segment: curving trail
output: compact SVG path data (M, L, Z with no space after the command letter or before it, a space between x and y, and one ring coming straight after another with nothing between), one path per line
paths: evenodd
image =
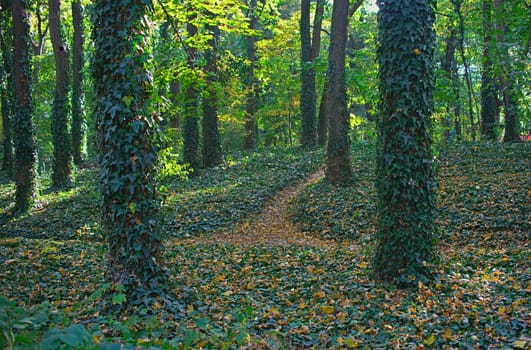
M324 176L324 170L320 169L301 182L287 188L279 192L272 198L266 202L262 210L258 213L251 216L243 223L229 231L207 235L190 239L188 242L197 244L206 243L240 245L291 246L291 245L329 248L339 246L337 241L318 238L306 232L301 232L297 226L292 223L289 212L290 203L305 187L318 181Z

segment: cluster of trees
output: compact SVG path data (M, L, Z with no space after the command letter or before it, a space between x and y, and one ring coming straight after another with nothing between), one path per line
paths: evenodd
M59 190L71 186L73 165L81 166L89 154L97 154L101 172L100 187L104 226L108 230L113 280L146 292L163 285L163 265L160 260L161 242L155 219L157 206L156 185L157 149L173 146L193 172L222 164L224 149L301 144L307 151L327 145L327 180L335 184L350 184L352 175L349 163L349 141L354 138L378 138L378 181L380 208L380 242L375 261L375 276L387 280L399 280L397 276L423 275L432 258L434 191L431 149L432 140L476 139L478 135L490 140L517 141L521 128L529 128L529 6L518 0L440 0L436 8L434 1L418 0L376 1L380 9L376 15L369 1L335 0L332 4L323 0L225 0L221 1L81 0L2 0L0 13L2 138L3 142L3 167L16 183L16 212L27 212L36 196L37 173L52 165L52 186ZM160 141L156 132L161 127L167 137Z

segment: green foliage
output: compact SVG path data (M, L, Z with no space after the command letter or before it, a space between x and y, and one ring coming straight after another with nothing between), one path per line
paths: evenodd
M41 349L44 350L69 349L78 349L93 343L91 335L82 325L76 324L63 329L51 329L44 335L41 344Z
M378 120L377 186L379 225L377 237L379 243L374 261L374 271L376 279L395 282L400 285L416 285L417 279L429 279L430 265L435 257L433 247L435 235L435 184L431 148L430 119L433 109L433 96L434 76L433 71L434 35L432 28L435 14L428 0L410 1L378 2L380 9L378 14L379 34L378 56L381 102L381 114Z

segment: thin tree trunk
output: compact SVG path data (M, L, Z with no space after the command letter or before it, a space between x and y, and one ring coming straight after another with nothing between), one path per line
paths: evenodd
M468 98L468 113L470 125L470 129L472 141L476 139L476 124L474 119L473 108L473 90L469 66L466 58L464 45L465 35L464 19L461 8L463 0L452 0L453 5L455 10L458 17L459 38L458 42L459 50L463 65Z
M329 64L328 75L329 81L328 102L331 107L329 111L328 136L326 178L329 183L336 184L348 184L352 178L352 174L350 165L349 142L348 132L349 130L349 115L347 105L347 99L345 81L345 53L347 36L348 10L349 0L334 0L334 5L332 17L332 23L329 53Z
M505 0L494 0L494 5L496 17L495 25L497 34L498 48L498 53L500 69L499 80L502 93L502 100L504 112L505 126L505 130L503 142L519 142L518 104L515 91L516 85L514 78L514 65L511 60L507 45L505 42L505 35L507 31L507 27L504 20L508 14L505 8Z
M198 113L198 91L196 86L195 77L186 86L185 117L183 129L183 133L184 149L183 154L184 162L189 164L196 175L201 167L200 144L199 122ZM188 47L188 65L190 70L192 70L195 75L197 50L192 47ZM187 24L188 37L193 38L197 33L197 27L191 23L194 18L191 18Z
M302 130L301 137L301 143L304 148L309 149L314 149L316 145L316 112L315 105L316 101L315 80L315 72L312 66L312 44L310 30L310 0L301 0L301 7L300 29L301 43L301 89L300 102Z
M15 93L14 126L15 136L15 179L16 183L15 204L15 213L27 212L32 206L36 195L36 149L32 116L34 111L32 91L31 55L30 44L30 20L27 10L28 0L12 0L14 45L14 60L15 64L13 73Z
M206 95L203 100L203 126L202 130L203 134L203 162L205 167L213 167L219 165L223 162L223 157L221 148L218 121L218 108L217 63L218 47L217 42L219 39L219 27L207 25L207 31L211 33L212 37L209 41L209 48L205 54L206 64L205 70L207 83L206 90Z
M253 149L257 146L256 117L255 115L257 106L256 107L257 85L255 71L255 67L257 59L256 50L256 37L250 34L247 38L247 54L249 63L247 81L247 93L246 100L247 98L245 113L245 125L244 148L247 149ZM250 0L248 10L249 28L252 32L257 29L258 20L257 13L257 0Z
M68 132L68 123L70 111L69 98L70 83L69 78L69 62L68 47L61 29L60 16L60 0L49 0L49 14L50 32L55 59L56 80L56 84L52 122L52 139L54 151L53 152L54 158L53 165L52 184L54 188L65 188L71 186L71 166L72 158L70 136Z
M482 66L481 89L481 133L483 137L489 140L495 141L497 137L496 130L497 121L499 114L498 108L496 82L495 83L493 62L491 57L492 37L493 28L492 27L492 0L483 0L482 8L483 22L483 51Z

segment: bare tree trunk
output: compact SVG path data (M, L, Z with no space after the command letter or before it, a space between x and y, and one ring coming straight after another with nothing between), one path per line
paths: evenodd
M328 76L329 82L328 101L330 108L329 112L327 158L327 162L326 175L327 181L333 184L347 184L352 180L352 175L350 165L349 142L348 132L349 130L349 115L347 105L347 99L345 81L345 54L347 35L348 13L348 0L334 0L334 5L332 19L331 39L329 53L329 65Z

